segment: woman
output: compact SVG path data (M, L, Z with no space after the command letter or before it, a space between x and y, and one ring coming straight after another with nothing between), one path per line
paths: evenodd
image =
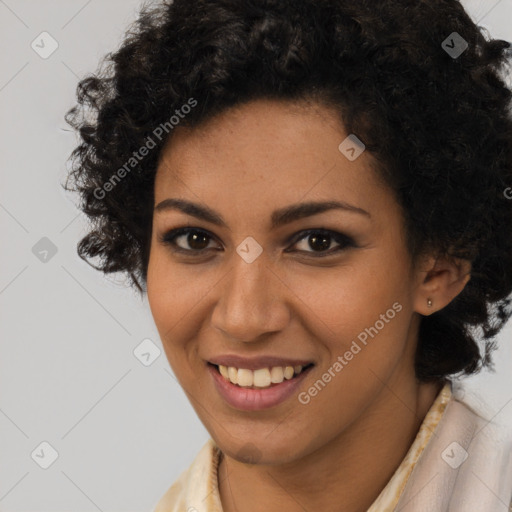
M104 61L112 64L79 83L78 104L66 118L83 136L69 177L93 226L77 248L84 259L101 258L95 267L106 273L123 271L147 298L170 365L211 437L194 461L158 502L155 512L304 511L508 511L512 493L511 442L500 428L454 397L451 376L474 374L489 365L494 339L511 315L512 269L512 202L505 191L512 185L512 143L511 94L500 73L508 62L507 41L487 39L456 0L392 0L379 2L258 0L176 0L144 8L120 48Z

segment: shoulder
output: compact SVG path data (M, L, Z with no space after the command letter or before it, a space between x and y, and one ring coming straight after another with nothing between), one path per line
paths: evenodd
M485 415L481 410L453 396L449 401L443 414L433 433L432 437L412 472L399 502L405 512L411 511L418 512L434 510L493 512L509 512L509 506L512 499L512 438L506 428Z
M471 432L469 440L461 447L453 445L459 453L455 468L450 468L457 476L452 495L452 503L478 504L479 510L500 511L509 512L512 501L512 438L506 426L499 423L495 417L489 417L487 413L474 405L455 399L452 405L447 421L445 428L454 438L457 444L457 436L466 431ZM444 462L451 453L444 451Z

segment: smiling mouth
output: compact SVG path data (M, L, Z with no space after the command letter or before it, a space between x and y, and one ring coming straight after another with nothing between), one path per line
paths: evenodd
M306 365L290 366L283 367L277 366L264 368L253 370L225 366L208 363L208 365L213 367L223 377L225 381L230 383L238 387L246 389L266 389L277 386L285 381L292 380L315 365L312 363Z

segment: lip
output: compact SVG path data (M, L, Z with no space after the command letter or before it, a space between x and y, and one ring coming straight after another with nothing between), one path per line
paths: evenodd
M236 355L221 355L208 360L207 362L217 365L222 365L228 367L234 367L238 369L244 369L255 370L263 368L269 368L277 366L306 366L313 363L313 361L292 359L274 356L262 356L250 358L243 357Z
M247 411L257 411L277 406L295 394L298 388L314 366L310 366L295 377L289 380L285 380L281 383L265 388L260 389L244 388L233 384L222 376L213 364L207 364L207 369L212 377L215 386L218 392L225 401L231 406L237 409Z

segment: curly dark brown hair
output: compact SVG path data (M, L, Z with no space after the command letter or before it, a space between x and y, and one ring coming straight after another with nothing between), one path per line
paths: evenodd
M230 107L260 98L283 100L315 100L336 109L348 133L357 134L377 163L377 174L391 187L404 213L408 245L413 262L425 251L468 260L472 263L471 279L462 292L444 309L421 319L415 371L420 381L438 380L455 373L470 374L492 366L491 353L496 347L495 337L511 316L512 266L512 192L512 137L511 92L502 73L510 64L510 42L490 38L486 30L476 25L457 0L360 0L176 0L142 5L138 19L130 26L120 47L104 57L97 71L78 82L76 105L66 113L65 119L82 137L70 157L73 165L64 189L80 192L80 208L92 222L90 232L78 243L78 255L103 273L124 272L141 293L145 291L154 201L154 179L161 150L176 125L194 127ZM87 260L98 258L96 266Z

